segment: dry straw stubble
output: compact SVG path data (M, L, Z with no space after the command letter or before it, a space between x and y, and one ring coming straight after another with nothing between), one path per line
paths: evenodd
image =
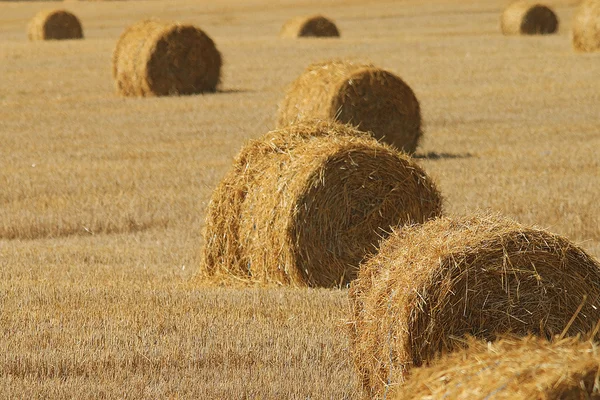
M152 20L146 20L128 27L119 38L113 54L113 74L119 93L126 96L152 96L185 95L215 91L220 80L221 56L214 43L204 32L195 26Z
M501 28L504 35L517 35L524 34L528 35L543 34L551 34L558 31L559 23L558 19L555 13L547 6L526 1L517 1L510 4L503 12L501 18Z
M280 37L285 38L312 37L339 37L340 33L334 22L320 15L314 16L305 16L293 18L285 23L280 33Z
M359 262L368 254L376 251L377 244L395 225L424 221L441 214L441 197L434 185L421 168L405 155L379 143L364 133L347 126L327 121L310 121L274 131L246 145L235 159L233 167L214 191L207 213L205 243L201 273L208 279L220 281L236 281L330 287L345 284L354 278Z
M580 5L576 13L573 25L572 42L575 49L580 51L587 52L600 51L600 0L584 0Z
M439 218L420 226L409 227L394 233L381 245L379 253L361 265L358 279L353 282L350 292L353 316L350 326L351 344L355 364L361 376L366 397L377 397L386 392L388 384L402 382L411 368L425 364L442 351L451 350L458 345L456 341L466 334L492 341L498 334L512 333L516 335L534 334L549 337L564 332L570 335L592 331L600 317L600 264L581 249L565 239L542 230L523 226L513 221L493 215L458 219Z
M400 78L389 72L370 65L337 60L310 65L289 87L279 108L278 123L279 129L302 119L328 119L355 126L362 131L371 132L376 138L408 153L412 153L416 150L421 134L421 119L419 102L411 88Z
M480 400L493 398L498 400L561 399L595 399L600 398L597 375L600 370L600 350L597 344L590 341L584 342L574 336L552 342L536 337L525 338L505 338L493 343L471 339L465 344L469 347L464 350L449 354L434 362L430 366L414 370L406 384L399 387L390 398L396 400L455 399L465 399Z
M83 38L83 32L81 24L78 18L73 14L64 10L51 10L47 11L41 11L36 14L29 23L27 29L28 38L33 41L38 40L52 40L79 39Z

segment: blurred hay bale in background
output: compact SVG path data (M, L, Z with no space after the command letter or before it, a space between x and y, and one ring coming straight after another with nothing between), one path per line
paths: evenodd
M29 40L52 40L79 39L83 38L83 32L81 24L78 18L73 14L64 10L45 10L37 13L30 21L27 28L27 32Z
M425 172L408 157L376 141L366 134L350 127L327 121L311 121L274 131L246 145L237 157L232 168L215 190L207 211L205 242L201 272L210 279L232 279L269 283L329 287L346 284L355 277L359 262L370 253L375 252L380 238L385 237L393 226L424 221L441 214L441 196Z
M570 335L592 331L600 317L600 264L580 248L563 238L538 229L525 227L510 220L493 216L456 219L440 218L419 226L407 227L394 233L381 245L379 253L360 266L359 278L352 283L350 293L353 315L350 333L355 365L360 373L367 397L380 396L393 378L401 382L408 374L410 368L423 365L434 358L438 352L451 350L458 344L454 339L469 335L493 341L497 334L512 333L516 335L534 334L549 338L564 331Z
M293 18L284 24L280 33L280 37L287 38L310 37L339 37L340 35L339 31L335 24L330 20L320 15L314 16L305 16Z
M600 50L600 0L584 0L580 5L574 19L572 37L573 46L577 50L585 52L591 52Z
M330 61L310 65L290 86L279 108L278 127L282 127L299 120L315 118L332 120L353 125L364 132L372 132L375 137L408 153L412 153L416 150L421 134L421 119L419 103L411 88L400 78L391 73L368 64L360 64L342 61Z
M185 95L215 91L220 79L221 56L210 37L197 27L153 20L146 20L133 25L124 31L117 42L113 55L113 74L119 93L126 96L152 96Z
M559 23L557 16L549 7L543 5L530 2L531 1L517 1L510 4L504 11L501 17L501 28L504 35L515 35L524 34L528 35L541 34L551 34L558 31Z

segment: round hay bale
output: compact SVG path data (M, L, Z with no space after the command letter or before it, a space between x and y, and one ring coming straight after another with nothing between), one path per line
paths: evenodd
M563 238L538 229L530 228L497 216L480 216L455 220L442 218L394 232L380 247L380 252L360 266L359 278L352 283L350 295L354 318L350 334L354 363L361 375L364 388L370 398L379 396L387 390L386 384L393 376L402 382L411 367L420 366L435 357L438 352L452 350L457 344L456 339L468 335L492 341L497 334L510 333L521 336L532 333L550 338L566 329L569 335L591 331L600 318L600 264L578 247Z
M412 153L416 150L421 134L421 119L419 102L411 89L403 80L391 73L368 64L359 64L341 61L330 61L312 65L291 84L279 108L278 127L282 128L292 123L305 119L330 119L346 124L351 124L363 131L372 133L376 138L408 153Z
M215 91L220 79L221 56L214 43L203 31L194 26L163 22L155 20L146 20L128 27L119 38L113 53L113 74L119 93L126 96L152 96L185 95Z
M597 345L591 342L583 342L576 338L569 338L553 342L533 337L528 337L523 339L507 338L493 343L469 340L468 349L446 356L427 367L415 369L410 378L405 385L399 387L390 398L397 400L462 399L482 400L487 399L505 400L520 399L600 399L600 392L595 384L597 374L600 369L600 350Z
M528 1L516 1L508 6L504 11L501 17L501 28L504 35L521 35L552 34L558 32L559 22L557 16L549 7L543 5L532 3Z
M572 43L575 49L584 52L592 52L600 50L600 0L586 0L581 3L575 16L573 27Z
M83 32L81 24L78 18L73 14L64 10L51 10L49 11L40 11L32 18L28 25L27 32L29 40L52 40L75 39L79 39L83 38Z
M320 15L305 17L307 16L293 18L284 24L280 33L280 37L285 38L312 37L339 37L340 35L339 31L335 24L330 20Z
M441 214L441 197L434 185L421 168L405 155L379 143L369 136L348 126L326 121L310 121L272 132L246 145L237 157L231 170L224 178L214 192L207 212L204 249L201 273L211 280L223 281L229 278L250 282L329 287L344 285L355 278L359 262L375 250L381 237L385 237L394 226L406 223L421 222Z

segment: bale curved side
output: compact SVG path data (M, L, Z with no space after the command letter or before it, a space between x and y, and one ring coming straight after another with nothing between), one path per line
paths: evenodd
M573 27L572 42L575 49L584 52L592 52L600 50L600 0L585 0L580 5L575 16Z
M595 384L596 376L600 367L600 348L592 342L583 342L576 338L568 338L552 342L534 337L520 338L508 338L492 343L472 339L467 342L468 348L453 354L448 354L427 367L415 369L410 378L404 385L399 387L390 398L397 400L454 399L469 399L476 400L491 399L586 399L599 397L600 393Z
M233 170L226 176L213 195L207 215L202 269L204 274L219 279L229 276L235 279L300 286L333 286L344 285L355 277L357 265L366 255L375 251L378 241L394 226L408 222L422 222L441 213L441 200L439 194L425 173L408 158L378 143L363 133L343 125L323 121L296 125L271 133L247 146L236 159Z
M50 10L48 11L41 11L36 14L28 24L27 32L29 40L54 40L77 39L83 38L83 30L79 19L73 14L64 10Z
M541 34L551 34L558 31L559 23L557 16L549 7L542 5L529 2L530 1L517 1L509 5L504 11L501 18L501 27L504 35L517 35L524 34L528 35Z
M454 220L442 218L394 233L380 246L380 252L361 266L358 279L353 282L350 293L354 317L350 335L355 364L362 377L363 385L369 398L380 396L386 389L386 384L392 376L402 381L412 366L419 366L434 358L438 352L452 350L457 344L456 339L468 335L492 341L496 335L510 332L516 335L534 334L549 337L562 332L575 314L567 333L571 335L592 330L600 318L600 264L578 247L563 238L538 229L529 228L498 216L487 216ZM585 296L586 300L581 311L576 313Z
M280 37L285 38L312 37L339 37L340 35L338 28L332 21L320 15L306 17L306 16L293 18L285 23L280 33Z
M322 63L313 64L290 85L279 108L278 128L308 118L329 119L356 126L361 130L371 132L374 137L408 153L414 152L422 135L420 108L419 103L412 89L400 78L384 70L376 68L371 65L336 60Z
M126 29L118 40L113 55L113 73L119 93L128 96L153 96L184 95L215 91L219 82L221 65L221 56L213 42L203 31L193 26L150 20L146 20L133 25Z

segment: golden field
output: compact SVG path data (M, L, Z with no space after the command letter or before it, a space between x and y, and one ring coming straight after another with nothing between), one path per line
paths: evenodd
M244 142L274 129L277 108L286 87L312 62L336 58L368 61L397 73L410 85L421 102L425 134L416 157L444 194L446 214L461 215L489 209L565 236L600 258L600 79L600 54L579 54L572 49L569 32L577 1L550 1L561 22L558 35L531 37L503 37L498 22L506 1L428 1L288 0L273 4L267 0L221 1L154 0L121 2L0 2L0 393L7 398L110 398L359 399L358 382L349 356L344 324L349 317L346 290L205 287L193 278L199 267L205 211L210 195ZM163 98L125 98L117 96L111 74L111 53L120 34L131 23L153 16L196 24L213 38L224 59L221 90L217 94ZM67 8L82 20L84 41L28 42L25 25L40 8ZM342 33L341 39L279 40L280 28L289 17L317 12L333 18Z

